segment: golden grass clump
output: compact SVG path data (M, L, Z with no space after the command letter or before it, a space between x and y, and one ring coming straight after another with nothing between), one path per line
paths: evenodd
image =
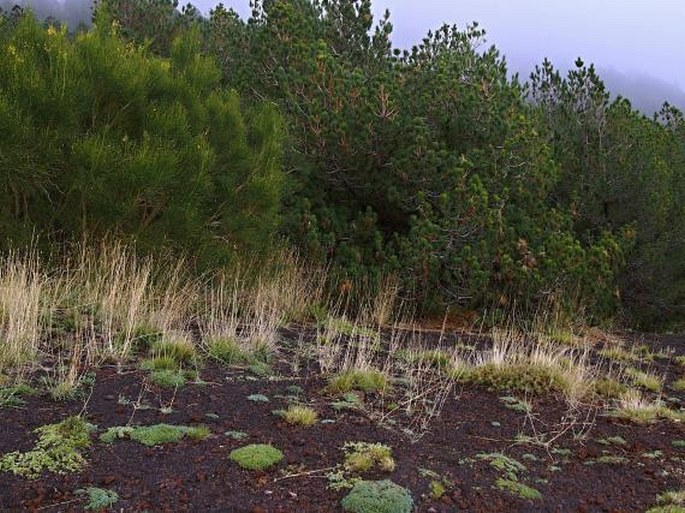
M508 390L526 393L541 394L548 392L561 392L569 402L576 402L589 395L600 370L590 362L588 349L577 350L549 343L541 344L534 342L534 338L515 331L494 330L492 334L492 348L467 357L453 359L453 375L457 380L479 384L495 390Z

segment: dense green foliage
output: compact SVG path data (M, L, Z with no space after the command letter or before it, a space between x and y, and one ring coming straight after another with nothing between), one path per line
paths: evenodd
M580 63L564 78L546 61L525 84L508 74L505 60L496 49L483 47L485 33L475 25L462 30L444 25L407 52L392 48L389 14L374 23L370 0L255 0L248 21L220 5L205 19L190 5L179 11L174 0L101 0L94 30L71 39L62 31L40 29L32 19L8 18L2 31L0 75L0 126L9 136L0 141L4 230L15 239L34 230L72 234L115 230L151 247L170 243L219 260L232 253L252 254L276 229L310 261L329 265L331 287L358 296L390 275L398 278L403 296L425 313L442 312L447 308L481 310L494 307L525 314L551 309L599 322L623 313L630 323L656 327L682 319L685 307L685 128L682 113L667 105L656 119L645 118L621 98L612 101L593 68ZM286 124L283 147L278 114L264 102L277 106Z
M212 60L199 54L200 37L194 30L174 39L168 59L153 56L145 48L125 43L103 13L92 30L71 38L65 29L43 28L29 15L19 18L8 31L0 29L0 176L0 229L4 238L20 242L33 236L34 231L78 240L84 234L94 238L110 233L136 240L142 249L170 246L188 249L202 257L224 261L237 251L259 251L277 226L282 176L279 160L281 151L280 118L273 107L266 105L243 109L236 93L219 88L220 73Z
M563 79L548 61L537 69L532 78L532 91L557 162L562 168L562 178L554 192L555 199L572 213L575 233L582 240L592 239L603 233L622 233L629 249L625 264L613 277L632 319L649 325L660 324L670 319L682 319L685 312L685 178L685 125L682 114L667 103L654 119L649 119L632 109L628 101L620 98L612 102L595 70L578 60L575 68Z
M428 311L450 305L466 308L484 308L493 304L532 309L538 304L566 308L581 302L590 314L600 317L613 313L617 305L614 278L623 256L622 235L607 231L581 239L574 230L571 209L555 201L554 193L564 176L539 120L538 109L526 101L525 87L508 77L505 63L495 49L479 50L485 34L475 26L463 32L446 25L408 52L393 51L390 42L391 27L386 16L373 28L370 1L257 1L252 18L245 23L220 8L213 13L207 30L213 52L218 55L227 82L248 96L274 98L288 115L292 140L287 164L293 168L293 191L285 201L285 233L311 258L332 262L339 279L375 284L384 273L398 274L405 291Z

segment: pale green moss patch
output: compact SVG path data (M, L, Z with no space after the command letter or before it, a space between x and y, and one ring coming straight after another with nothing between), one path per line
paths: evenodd
M90 433L96 428L77 415L66 419L59 423L42 426L33 431L40 437L32 450L25 452L13 452L6 454L0 458L0 471L5 471L29 478L37 478L42 472L47 471L58 473L78 472L85 466L86 461L81 451L91 445Z

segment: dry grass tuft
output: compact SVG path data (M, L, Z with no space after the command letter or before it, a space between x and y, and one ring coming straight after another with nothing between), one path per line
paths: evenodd
M665 419L677 422L685 421L685 412L680 412L670 409L660 399L649 399L644 397L640 391L632 389L626 392L620 399L618 403L617 408L610 412L610 415L632 421L641 424L653 422L659 419Z
M41 269L38 256L34 252L22 257L12 253L0 259L0 373L34 362L38 356L40 340L47 320L44 313L50 309L51 297L51 279Z
M513 330L492 330L492 348L474 355L456 356L453 360L453 364L455 377L462 381L477 383L498 390L507 390L538 394L552 391L561 392L570 403L576 403L590 394L595 380L601 370L591 363L589 349L575 349L550 343L540 344L535 342L535 337Z

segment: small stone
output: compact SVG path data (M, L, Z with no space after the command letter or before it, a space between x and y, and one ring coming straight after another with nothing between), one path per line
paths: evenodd
M106 475L101 479L101 483L106 486L110 485L116 481L116 476L112 475Z

